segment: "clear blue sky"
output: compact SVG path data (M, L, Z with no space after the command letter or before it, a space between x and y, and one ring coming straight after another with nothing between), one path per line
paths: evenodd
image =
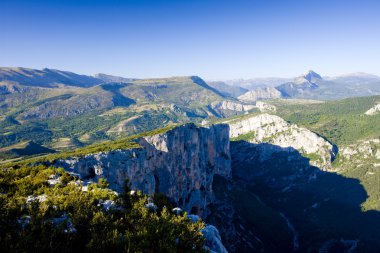
M0 0L0 66L20 66L34 68L53 68L72 71L85 74L92 74L100 72L130 77L154 77L182 75L198 75L206 79L239 78L274 76L291 77L312 69L323 75L334 75L360 71L380 75L380 0L359 0L355 1L331 0L197 0L143 0L127 1L105 0L27 0Z

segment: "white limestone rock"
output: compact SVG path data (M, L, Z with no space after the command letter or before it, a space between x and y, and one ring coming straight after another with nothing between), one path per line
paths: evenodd
M60 183L61 182L60 177L59 175L55 174L51 175L50 175L48 180L47 181L49 185L50 186L52 187Z
M377 104L365 112L365 115L375 115L379 113L380 111L380 103L378 104Z
M26 200L27 205L28 204L30 204L34 201L38 201L40 203L45 202L47 199L47 195L45 194L37 196L32 195L28 196Z
M324 139L309 130L287 122L279 116L267 114L261 114L256 116L235 121L227 122L230 126L230 137L233 138L248 133L252 133L251 139L247 141L254 143L260 143L267 142L277 146L280 148L292 148L297 150L302 154L315 156L320 159L310 161L311 164L319 167L322 169L329 169L331 166L331 162L335 156L333 145ZM278 152L278 150L273 150L273 152ZM271 154L267 154L269 158Z
M257 101L256 103L256 107L262 112L276 112L276 110L277 108L273 105L268 104L261 101Z
M245 105L243 104L230 101L217 101L219 102L214 102L211 104L211 108L215 110L229 110L233 111L242 112L248 111L254 108L256 106L250 105Z
M276 89L277 88L272 87L268 87L266 88L258 88L250 91L238 97L239 100L245 102L254 102L258 100L273 99L277 98L281 98L281 92Z
M99 202L98 206L101 206L103 211L107 211L105 212L112 210L116 208L116 203L114 201L110 200L105 200L104 202L101 198L101 200L99 200Z
M366 140L360 141L354 144L342 147L340 152L343 157L348 160L353 160L353 162L359 162L359 160L364 159L372 158L380 160L380 139L369 139L371 140Z

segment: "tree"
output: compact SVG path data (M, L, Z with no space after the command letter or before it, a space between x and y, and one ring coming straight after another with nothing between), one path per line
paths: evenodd
M108 183L107 179L103 178L99 178L98 182L98 186L103 189L107 188L109 187L109 183Z

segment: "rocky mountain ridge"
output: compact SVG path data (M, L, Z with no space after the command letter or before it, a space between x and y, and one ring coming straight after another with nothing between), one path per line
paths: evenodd
M25 68L20 68L4 67L0 69L0 82L10 82L17 83L28 86L51 88L59 87L60 85L64 85L80 87L91 87L103 83L104 81L98 78L90 76L85 75L81 75L71 72L45 68L41 70Z
M32 140L53 149L57 140L64 138L79 147L100 141L126 136L159 128L167 125L179 123L200 122L205 118L214 117L225 117L245 113L241 110L243 105L234 99L225 96L196 76L188 76L164 78L142 79L127 79L102 74L95 77L84 76L69 72L54 70L38 70L19 68L0 68L4 78L0 77L0 148L11 146L20 142ZM94 80L82 86L81 81Z
M340 99L355 96L370 96L380 94L380 90L379 86L380 80L379 76L363 73L355 73L332 77L326 76L322 76L314 71L310 70L304 74L294 78L278 78L246 79L248 80L240 79L227 81L213 82L214 83L222 83L221 89L226 89L226 85L232 86L235 88L248 89L248 91L243 94L235 93L234 97L242 101L254 101L262 99L289 98L301 98L321 100Z

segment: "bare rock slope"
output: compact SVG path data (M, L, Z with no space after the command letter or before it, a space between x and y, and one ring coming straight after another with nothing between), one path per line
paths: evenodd
M329 169L331 166L331 162L334 158L335 154L333 145L321 137L307 129L287 122L279 116L267 114L262 114L239 120L227 122L230 126L230 137L233 138L245 138L248 142L255 143L260 143L267 142L278 147L279 150L288 149L295 149L305 156L310 158L310 163L323 169ZM277 150L273 150L273 152L277 152ZM269 158L271 154L267 154Z
M377 104L365 112L366 115L375 115L379 113L380 113L380 103L378 104Z
M246 102L254 102L258 100L273 99L282 97L281 96L281 92L276 89L276 88L271 87L268 87L264 88L259 88L249 91L246 93L238 97L239 100Z

